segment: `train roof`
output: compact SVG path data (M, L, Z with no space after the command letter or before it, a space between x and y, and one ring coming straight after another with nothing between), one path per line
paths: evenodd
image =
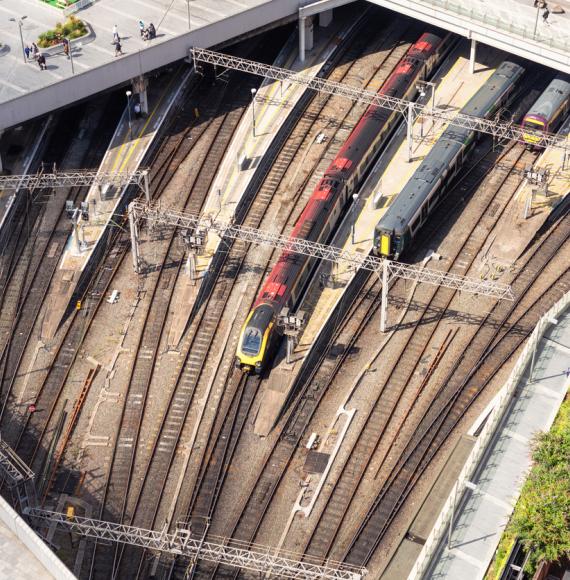
M549 118L549 116L559 108L562 103L570 98L570 76L566 75L557 75L551 82L530 109L525 116L537 116Z
M450 126L444 132L393 202L377 225L379 229L394 231L401 235L423 204L427 196L434 187L434 183L450 163L471 133L468 129ZM461 113L479 117L485 117L497 101L497 97L503 94L508 87L512 85L524 71L523 67L508 61L504 61L485 83L461 110Z

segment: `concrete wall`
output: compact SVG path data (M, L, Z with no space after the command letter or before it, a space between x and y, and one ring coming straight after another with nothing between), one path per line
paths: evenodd
M36 558L51 575L59 580L75 580L75 576L69 570L40 538L35 533L27 524L10 506L1 496L0 499L0 520ZM26 558L26 554L22 553L22 558ZM15 578L19 576L14 575Z

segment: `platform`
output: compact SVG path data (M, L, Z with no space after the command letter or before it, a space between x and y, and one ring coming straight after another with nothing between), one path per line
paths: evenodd
M126 82L133 78L187 57L191 46L212 47L270 25L296 18L299 0L190 0L154 0L148 3L137 0L98 0L76 14L89 25L91 32L86 38L72 42L73 71L72 61L67 59L61 50L43 50L47 63L47 70L42 72L34 61L25 63L17 23L8 19L25 17L22 28L23 42L28 45L37 40L38 35L65 19L61 10L38 0L3 0L0 4L2 39L0 56L0 129L10 127ZM146 43L139 34L139 18L147 25L152 22L157 30L157 38ZM115 58L112 29L117 24L124 55Z
M360 190L356 208L348 212L331 243L348 251L369 254L372 248L374 227L432 147L446 127L445 123L428 121L424 125L422 138L420 134L420 124L417 120L414 129L414 139L411 162L408 162L408 147L405 137L405 126L394 136L371 171L370 176ZM272 371L272 385L280 386L266 389L256 422L255 430L258 435L266 435L272 427L287 397L293 381L306 356L355 275L354 269L348 262L333 265L324 261L319 267L314 277L316 281L298 310L312 313L295 349L292 364L288 365L284 359ZM466 42L462 42L445 61L432 79L437 85L435 93L435 105L460 110L491 75L497 66L504 58L504 54L487 47L481 47L474 75L469 72L469 49ZM379 209L374 209L373 200L381 197ZM352 225L354 221L354 244L352 236ZM324 288L316 287L324 280Z
M533 1L523 0L471 0L467 2L460 0L368 0L378 5L434 25L497 49L506 51L563 72L570 73L570 38L568 34L570 27L570 2L566 0L547 1L551 11L556 5L565 12L559 14L551 12L546 22L542 19L543 11L533 6Z
M40 147L50 123L49 118L41 122L29 123L4 134L0 140L0 153L3 163L3 170L15 175L24 175L28 173ZM3 243L3 234L5 225L10 221L10 214L13 209L17 194L13 191L0 191L0 248Z
M440 545L424 578L475 580L482 579L491 561L503 531L508 522L526 476L531 466L531 446L534 435L538 432L549 430L570 386L568 374L570 346L570 311L568 307L557 319L557 324L549 327L538 346L534 371L529 378L530 368L520 380L515 390L515 396L509 407L477 469L476 476L471 478L474 490L466 490L466 498L457 511L451 535L451 550L447 546L447 540Z
M54 335L71 298L102 238L108 227L115 227L125 209L125 194L129 186L118 188L111 187L106 192L99 185L91 187L85 199L89 208L89 221L79 219L77 232L79 236L74 232L69 238L62 258L52 282L51 303L43 323L42 336L48 339ZM111 172L115 171L124 172L138 169L173 104L192 74L186 65L180 65L174 73L165 78L165 82L149 88L148 94L149 106L149 115L137 119L125 109L100 166L98 170Z
M252 104L244 113L210 189L203 211L203 216L210 216L220 221L230 222L251 181L262 158L266 154L278 132L306 90L305 86L293 83L280 85L277 81L265 80L257 91L255 99L255 137L253 133L253 117ZM275 64L311 76L317 75L343 38L348 34L353 26L336 20L328 28L315 29L315 45L303 64L299 61L295 33L277 57ZM186 307L193 302L199 287L193 285L188 276L179 278L175 291L174 303L180 305L175 311L190 313L191 309ZM197 277L201 279L207 272L220 244L220 238L212 231L208 237L204 253L196 259ZM175 318L169 333L169 346L176 347L185 329L187 317L180 316Z
M54 579L61 580L75 580L74 576L50 549L35 533L27 524L10 506L0 495L0 580L28 580L32 578L44 580Z
M568 201L567 197L570 192L570 160L568 156L564 161L564 152L553 148L548 148L540 156L534 165L534 171L549 170L546 190L525 180L521 185L506 210L506 227L501 229L497 237L493 239L485 253L488 259L488 263L493 267L508 268L513 265L532 240L537 232L560 204ZM565 135L570 144L570 117L569 117L559 133ZM527 214L525 218L525 209Z

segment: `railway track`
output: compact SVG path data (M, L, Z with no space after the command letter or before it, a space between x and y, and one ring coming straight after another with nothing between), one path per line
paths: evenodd
M479 395L505 363L518 351L542 314L569 288L570 274L567 268L562 269L554 281L540 282L541 276L552 262L568 247L570 224L563 218L552 230L544 235L537 245L533 247L512 283L517 299L513 304L497 303L481 322L468 347L441 383L441 387L426 409L416 432L395 462L396 467L389 474L365 519L346 552L344 559L348 562L361 564L369 561L404 501L437 452L449 437ZM534 297L529 302L528 297L535 285ZM494 324L486 324L490 319L495 319Z
M418 371L419 366L456 293L442 288L426 288L421 302L425 305L419 315L411 310L409 318L404 314L398 324L399 334L408 331L409 335L398 355L394 353L385 363L392 368L376 380L377 397L369 410L361 430L327 499L327 503L319 517L304 551L309 555L324 558L329 556L338 533L353 505L354 500L382 440L396 415L396 411L408 387L418 388L412 378ZM493 230L516 190L520 179L512 170L523 160L529 161L533 154L525 152L523 146L516 146L514 151L509 147L508 170L502 171L495 181L473 200L476 208L469 207L469 221L461 230L462 243L458 244L456 255L448 257L450 264L449 272L464 274L470 269L487 239L484 233ZM465 188L479 185L479 175L486 173L490 163L488 153L474 162L475 171L468 171L469 179L461 180L451 193L459 189L469 194ZM383 342L380 348L364 366L374 364L386 348L388 342ZM433 312L440 313L435 318Z
M70 221L63 218L65 200L72 199L75 203L85 192L87 188L70 188L52 193L37 194L35 204L43 203L42 215L37 221L36 235L28 243L30 257L26 261L25 283L20 284L17 309L9 339L0 355L0 381L4 395L4 401L0 411L0 421L10 399L17 396L13 391L14 387L41 308L72 227ZM79 131L82 143L72 141L69 153L73 158L72 165L77 165L77 157L81 157L81 165L90 166L98 162L111 135L109 131L99 131L95 143L88 150L88 145L92 140L94 131L102 117L111 118L116 107L103 102L101 107L93 108L84 115ZM18 400L24 400L24 392L18 395ZM62 163L65 168L66 159Z
M201 345L200 352L196 353L196 349L191 349L195 360L204 360L215 331L217 327L217 321L213 318L213 323L209 325L210 327L202 338L195 341ZM152 485L152 484L156 478L150 475L153 467L152 464L149 470L143 470L141 474L146 473L144 477L145 485L149 482L148 489L153 491L147 492L151 499L148 501L143 500L139 502L140 496L136 503L147 507L147 514L150 509L150 507L155 500L157 492L155 491L162 489L162 485ZM174 408L180 410L181 409L185 410L183 414L185 416L190 402L188 399L188 393L184 393L178 399L174 396L167 407L170 410ZM180 417L173 418L171 417L163 420L160 433L173 433L175 430L175 426L178 425L178 429L182 427ZM168 469L165 470L163 465L157 460L154 469L157 476L164 477L168 473ZM168 445L165 446L163 441L161 441L161 436L159 435L155 442L153 449L162 449L163 451L172 446ZM225 296L228 294L224 292L222 295L222 300L218 307L212 308L211 304L208 305L208 310L215 312L224 310L222 305L225 301ZM263 212L257 214L253 212L253 218L250 216L248 219L261 219L256 216L261 216ZM245 255L245 247L238 250L238 255ZM188 386L189 381L187 376L182 382ZM205 351L201 357L200 354L205 344L206 348L206 353ZM189 378L195 382L197 381L198 376L196 376ZM235 272L233 275L229 275L230 278L235 278ZM281 168L286 164L282 164L277 167ZM180 385L180 378L176 383ZM138 516L144 520L145 516ZM174 448L172 448L172 453L174 452ZM258 203L256 207L260 207ZM157 496L160 497L160 492Z
M138 340L137 351L130 374L125 402L122 412L109 474L106 480L102 504L102 514L105 519L131 522L133 518L128 506L128 495L133 485L140 490L142 481L136 463L140 434L147 403L148 392L153 378L159 349L176 282L184 261L184 249L176 241L176 231L170 228L167 238L166 249L161 249L158 271L153 273L150 268L148 273L152 278L147 311L144 315L143 328ZM213 170L221 161L247 104L242 102L235 106L235 97L217 87L210 97L209 114L212 118L207 127L197 132L202 141L206 141L207 151L200 166L195 170L194 181L188 175L186 200L177 200L186 211L199 214L215 174ZM100 546L93 552L92 573L97 559L96 575L111 576L113 563L112 551ZM182 139L177 139L171 154L162 159L162 163L169 166L176 162L182 148L187 150L188 132L184 131ZM165 189L159 176L156 188L164 195ZM214 109L221 107L221 113L214 119ZM165 174L159 170L154 175ZM151 477L147 472L145 480Z

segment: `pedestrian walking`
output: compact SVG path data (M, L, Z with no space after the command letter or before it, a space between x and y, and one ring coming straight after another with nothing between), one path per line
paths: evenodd
M26 58L26 60L29 60L30 55L31 51L30 47L27 44L24 49L25 54Z
M548 24L548 19L550 12L548 8L549 7L546 7L543 13L543 22L546 24Z
M123 55L121 44L118 40L115 44L115 57L120 56L118 55Z
M143 38L144 36L145 30L145 26L143 21L141 20L139 20L139 27L140 37Z
M533 6L535 7L533 8L538 8L539 6L540 0L534 0Z
M41 71L46 70L47 70L46 60L44 55L43 54L39 54L37 58L37 61Z
M32 58L37 59L39 51L37 44L34 41L31 45Z
M65 56L66 54L67 59L70 59L70 43L68 39L64 39L63 43L64 51Z

